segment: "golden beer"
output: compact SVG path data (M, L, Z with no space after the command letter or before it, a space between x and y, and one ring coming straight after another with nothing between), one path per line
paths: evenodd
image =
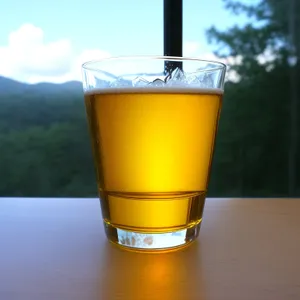
M168 237L168 233L184 231L184 243L189 241L189 231L193 235L198 235L199 228L201 221L211 165L213 152L223 93L222 89L205 89L185 87L146 87L138 88L113 88L95 89L85 92L85 100L97 175L97 180L101 202L102 212L106 230L109 240L131 247L144 248L156 248L153 236L162 234L165 241ZM127 233L120 236L120 232ZM192 236L190 241L196 237Z

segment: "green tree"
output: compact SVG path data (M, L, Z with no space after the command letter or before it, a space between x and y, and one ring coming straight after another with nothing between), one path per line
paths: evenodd
M249 18L249 22L242 26L234 26L224 31L219 30L215 27L211 27L207 32L208 38L211 43L215 43L218 47L215 53L218 57L237 62L229 66L229 72L235 76L236 82L227 82L213 172L215 176L212 180L212 191L230 191L236 187L232 195L253 196L296 196L300 191L296 189L299 178L296 173L299 166L299 154L297 148L299 123L297 116L299 112L298 99L300 85L296 84L299 79L300 38L295 33L295 28L300 28L300 2L293 0L261 0L257 4L247 5L239 1L224 0L225 7L233 14L246 14ZM226 178L225 182L232 187L225 187L222 178Z
M83 96L78 93L61 93L50 95L40 92L17 95L7 95L1 97L0 124L0 196L41 197L81 197L96 196L97 192L91 152L83 101Z

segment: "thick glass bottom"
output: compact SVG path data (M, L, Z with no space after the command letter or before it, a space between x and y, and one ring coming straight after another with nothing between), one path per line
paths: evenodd
M124 249L133 251L138 252L150 252L154 253L169 252L173 251L178 250L187 246L195 240L199 234L201 222L193 226L188 228L170 232L158 233L148 233L131 231L115 227L108 223L104 222L105 229L108 240L114 244Z

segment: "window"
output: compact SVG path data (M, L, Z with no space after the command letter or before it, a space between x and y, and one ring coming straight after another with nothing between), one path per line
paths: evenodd
M1 7L0 54L0 196L41 197L88 197L97 195L97 189L83 99L80 65L88 60L121 55L163 55L163 6L160 0L149 1L121 0L100 1L92 0L84 1L28 0L7 2ZM300 2L295 0L212 0L208 1L186 0L183 4L183 55L224 62L228 65L227 80L208 194L215 197L248 196L255 197L300 196L300 165L299 144L300 128L299 105L300 91L299 78L300 37L296 30L300 27Z

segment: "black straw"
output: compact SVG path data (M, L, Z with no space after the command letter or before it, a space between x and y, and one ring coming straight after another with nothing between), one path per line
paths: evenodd
M164 0L164 56L173 56L182 57L182 21L183 17L182 10L182 0ZM174 69L178 68L182 69L182 62L166 61L165 64L165 73L170 74Z

